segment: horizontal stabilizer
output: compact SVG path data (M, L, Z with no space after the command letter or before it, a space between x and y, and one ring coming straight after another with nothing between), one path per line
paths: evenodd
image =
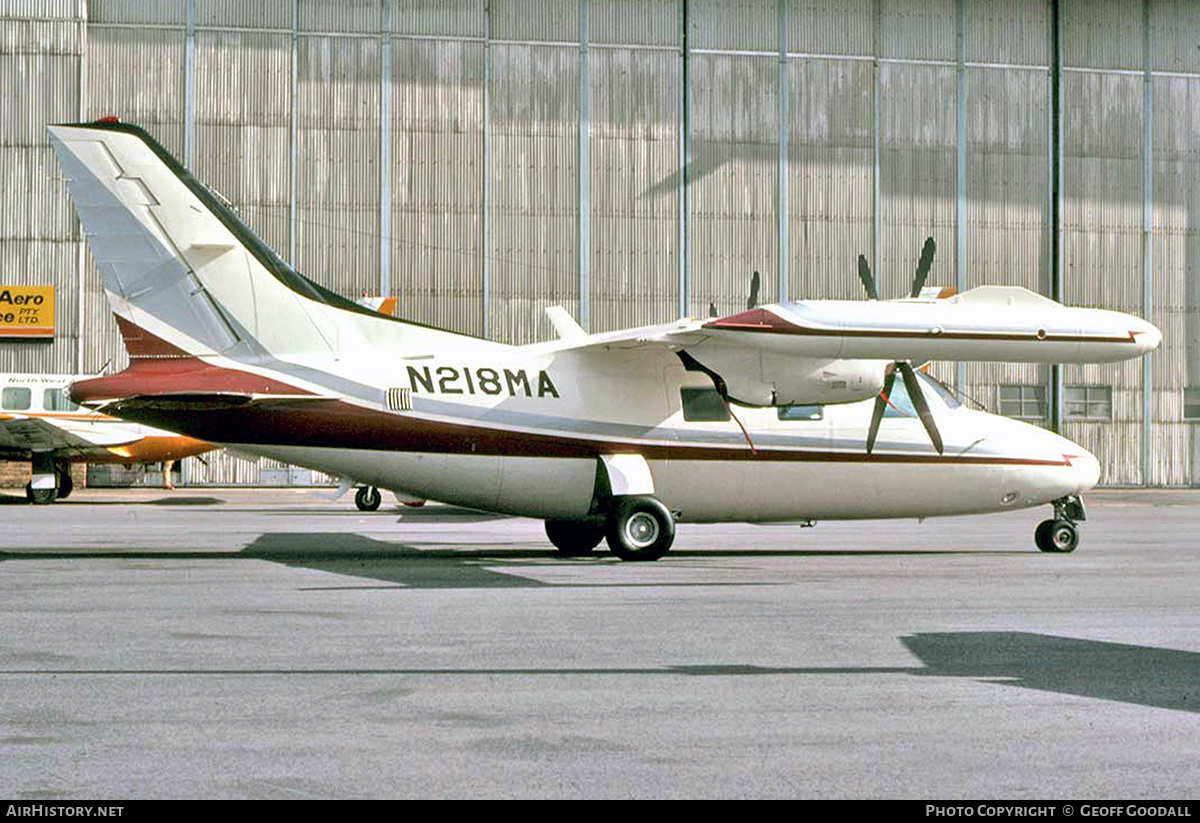
M562 306L546 307L545 312L560 339L567 340L578 340L588 337L587 333Z
M290 405L295 403L334 400L339 398L316 395L259 395L229 392L182 392L147 395L136 395L108 403L102 407L106 412L118 413L142 410L183 411L208 411L241 408L250 406Z

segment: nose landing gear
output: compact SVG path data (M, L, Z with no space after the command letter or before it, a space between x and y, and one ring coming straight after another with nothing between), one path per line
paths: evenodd
M1070 553L1078 547L1079 537L1076 523L1087 519L1081 498L1077 495L1069 495L1053 501L1054 518L1041 522L1035 530L1035 544L1040 551L1052 553Z
M378 488L373 486L361 486L357 491L355 497L355 501L357 508L361 511L374 511L378 510L381 504L382 497Z

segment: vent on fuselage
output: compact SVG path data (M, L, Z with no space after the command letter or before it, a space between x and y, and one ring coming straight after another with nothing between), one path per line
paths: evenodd
M389 388L387 391L387 405L389 410L396 411L408 411L412 410L412 392L411 388Z

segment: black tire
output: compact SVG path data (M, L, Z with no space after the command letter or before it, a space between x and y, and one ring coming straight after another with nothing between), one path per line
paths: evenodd
M1052 552L1053 548L1050 546L1048 537L1050 528L1051 529L1055 521L1051 519L1043 521L1036 527L1034 537L1035 546L1042 552Z
M58 478L57 499L61 500L67 498L73 490L73 481L69 469L58 472Z
M602 522L584 521L546 520L545 529L548 538L555 547L559 555L565 557L578 557L590 555L605 536L605 527Z
M612 553L623 561L657 561L668 552L673 542L675 531L674 519L668 509L654 497L632 496L615 499L615 505L606 525L606 538Z
M1079 541L1078 530L1074 524L1066 520L1048 520L1040 524L1035 532L1035 541L1040 551L1051 553L1071 553L1078 547Z
M355 503L358 509L365 512L372 511L376 511L381 505L382 496L378 488L371 486L365 486L358 489L355 496Z
M34 489L31 484L27 484L26 489L26 495L28 502L37 505L44 505L53 503L57 497L58 488L42 489Z

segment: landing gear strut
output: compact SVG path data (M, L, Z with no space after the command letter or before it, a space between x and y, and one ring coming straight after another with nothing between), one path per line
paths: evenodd
M1079 537L1076 522L1085 520L1086 516L1081 498L1077 495L1069 495L1051 502L1054 508L1054 518L1041 522L1035 531L1035 544L1040 551L1052 553L1070 553L1078 547Z

